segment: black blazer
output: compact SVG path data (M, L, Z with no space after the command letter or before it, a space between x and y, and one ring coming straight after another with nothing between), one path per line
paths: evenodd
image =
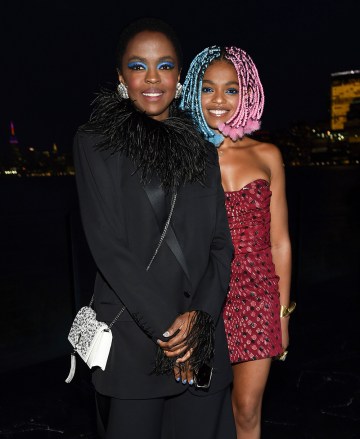
M167 243L163 243L149 271L146 268L157 246L169 209L164 209L165 215L160 225L143 185L134 170L134 164L122 154L99 150L94 147L100 137L78 130L74 142L74 160L82 221L88 243L98 269L95 285L95 309L99 320L111 322L124 303L126 309L113 328L113 342L105 371L98 369L93 372L92 377L96 390L102 394L119 398L153 398L181 393L186 387L176 382L173 376L157 376L152 373L157 348L156 339L165 339L162 335L180 313L190 310L202 310L211 315L216 323L214 373L209 393L215 392L227 386L232 378L223 321L219 318L228 287L233 249L227 220L217 155L213 146L209 146L206 183L204 187L199 184L187 184L179 190L172 221L172 225L185 258L189 273L189 278ZM201 396L205 391L191 389Z

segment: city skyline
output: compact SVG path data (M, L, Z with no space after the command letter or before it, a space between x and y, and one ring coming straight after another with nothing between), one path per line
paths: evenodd
M117 78L114 63L114 53L119 31L127 22L139 16L149 15L161 17L174 26L182 42L185 58L182 80L193 56L204 47L213 44L235 44L247 51L255 60L265 91L265 108L263 116L263 129L270 130L283 128L300 121L311 123L330 122L331 73L360 68L356 47L356 34L359 6L355 0L345 0L339 5L336 1L315 0L289 6L288 2L243 1L233 6L224 7L221 15L217 5L179 4L175 11L165 2L135 10L131 6L108 0L99 5L87 3L83 0L46 3L40 0L32 2L5 0L0 6L0 11L5 23L0 29L3 59L6 63L2 73L2 97L0 101L0 145L7 141L6 133L10 119L16 123L19 139L22 143L46 149L56 142L62 150L71 151L73 136L78 126L85 122L91 113L90 104L100 87L114 87Z
M333 130L340 130L344 129L343 123L340 125L334 125L333 121L334 117L334 86L333 88L334 78L342 78L349 74L355 76L357 81L356 83L357 91L356 97L359 97L359 78L360 70L353 70L343 72L334 72L329 75L329 100L327 108L325 112L327 113L327 118L325 119L318 118L317 120L308 121L304 120L299 120L289 121L277 130L285 131L298 123L313 125L315 126L320 124L324 127L327 126ZM16 142L11 141L11 136L15 136L14 131L14 120L8 120L9 124L5 132L10 133L10 138L3 135L5 134L0 132L0 145L8 142L10 143L19 143L16 136ZM49 143L41 145L36 144L36 138L34 135L34 141L29 143L31 149L35 147L44 150L50 146ZM348 96L346 104L346 110L341 110L342 118L345 120L346 113L349 109L349 103L351 100ZM67 152L71 152L71 145L61 145L60 148ZM54 140L50 140L50 144L59 143ZM268 130L271 131L270 127Z

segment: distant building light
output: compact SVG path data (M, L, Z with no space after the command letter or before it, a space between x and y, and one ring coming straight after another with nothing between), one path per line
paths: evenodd
M334 77L346 75L355 74L360 74L360 70L350 70L348 71L347 71L332 73L331 76Z
M360 70L351 70L334 73L331 74L331 126L332 130L344 130L348 121L349 112L352 104L355 100L360 98Z

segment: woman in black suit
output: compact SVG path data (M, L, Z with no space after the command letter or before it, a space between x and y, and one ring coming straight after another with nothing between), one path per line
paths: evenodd
M176 99L181 89L179 82L182 58L179 43L172 29L164 22L154 19L141 19L129 25L122 33L118 48L117 66L119 77L118 91L102 91L97 98L90 120L77 131L74 143L76 177L82 220L88 243L98 269L95 285L95 308L98 320L110 323L124 305L125 309L112 328L113 342L105 370L93 370L92 379L96 392L99 432L103 438L199 438L236 438L229 391L232 377L223 324L219 317L227 291L233 250L227 222L217 156L213 149L200 136L188 117L177 109ZM210 386L202 382L201 372L213 371Z

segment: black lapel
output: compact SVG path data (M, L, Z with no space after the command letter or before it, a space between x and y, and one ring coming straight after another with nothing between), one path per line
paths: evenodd
M166 212L165 194L158 182L157 179L152 178L150 184L142 185L147 195L155 213L161 234L167 218L168 212ZM169 247L178 261L190 283L190 276L185 257L179 243L174 231L172 225L170 224L165 237L165 241Z
M155 213L156 218L161 232L162 232L162 228L165 223L167 218L166 205L165 194L159 184L158 179L152 178L150 182L145 185L142 185L149 199Z
M185 257L181 248L178 240L173 229L172 225L170 224L165 238L166 242L174 254L186 275L190 284L190 277Z

